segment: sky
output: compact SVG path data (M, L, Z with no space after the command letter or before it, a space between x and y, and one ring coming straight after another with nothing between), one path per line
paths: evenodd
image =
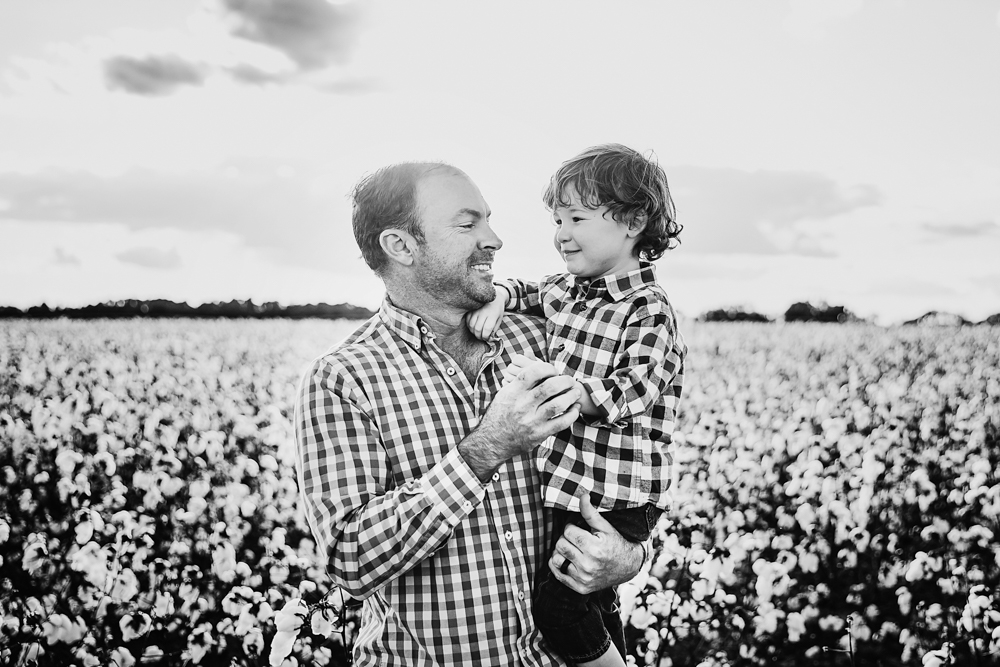
M443 159L475 180L493 212L491 223L504 242L494 266L497 277L539 278L565 269L551 242L554 230L540 197L549 178L562 162L593 144L620 142L655 158L666 172L682 230L680 246L657 262L657 276L681 314L693 317L710 309L736 307L777 316L798 300L844 306L861 316L889 325L936 309L980 321L1000 308L1000 0L786 0L618 1L567 0L332 2L321 0L5 0L0 6L0 305L76 306L128 298L162 298L194 304L235 299L379 306L384 288L361 259L350 228L350 190L361 177L390 162Z

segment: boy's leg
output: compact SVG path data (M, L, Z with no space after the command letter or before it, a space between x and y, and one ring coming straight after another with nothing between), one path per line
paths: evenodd
M587 596L581 595L565 586L543 565L534 603L534 614L538 628L553 647L562 657L582 665L607 666L624 664L625 647L623 627L616 604L617 596L614 589L606 589ZM661 512L651 505L636 508L601 513L626 539L639 542L648 538ZM566 519L560 525L571 522L587 529L587 524L579 514L560 512L556 520Z
M639 508L620 510L614 510L604 513L605 518L625 537L631 541L640 542L647 540L662 514L663 510L652 505L647 505ZM595 593L591 595L591 604L596 605L600 611L605 628L614 646L623 658L627 655L623 621L620 614L617 591L612 587ZM594 667L601 665L614 663L595 663Z
M617 594L613 588L608 588L591 594L590 599L591 607L599 613L610 642L606 651L594 660L577 662L578 667L625 667L626 650L623 625L621 620L617 603Z
M548 568L546 559L539 572L533 598L533 616L539 630L557 654L570 661L580 664L587 664L605 654L610 646L613 652L615 648L605 630L599 609L591 604L589 595L582 595L562 584ZM580 515L553 509L557 526L561 528L570 522L586 527L586 523ZM562 530L558 529L556 535L561 535Z

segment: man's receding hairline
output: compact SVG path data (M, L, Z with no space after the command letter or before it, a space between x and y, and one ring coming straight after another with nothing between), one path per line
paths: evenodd
M417 222L422 228L423 222L423 215L422 204L420 200L420 187L422 183L436 176L460 176L473 183L472 179L462 170L452 165L445 163L424 163L427 167L414 182L414 209L417 214Z

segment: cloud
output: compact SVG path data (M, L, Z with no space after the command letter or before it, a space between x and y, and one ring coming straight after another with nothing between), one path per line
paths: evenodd
M279 262L327 269L358 261L359 252L354 242L349 219L336 224L337 212L344 216L345 192L329 192L324 175L304 165L287 165L277 161L233 161L218 169L178 173L137 169L112 177L101 177L88 172L51 169L32 174L0 173L0 197L10 202L9 208L0 212L0 219L47 222L118 223L133 229L170 228L200 231L215 229L234 233L250 246L260 248Z
M286 71L269 71L247 64L240 64L235 66L224 68L231 78L240 83L252 85L285 84L300 80L298 73ZM383 86L375 78L346 78L338 80L316 83L315 88L320 91L340 95L353 95L370 93L382 90Z
M849 213L859 208L877 205L883 200L877 189L867 184L844 189L826 175L812 172L749 171L687 166L667 168L671 188L678 212L678 219L685 227L680 238L686 249L693 252L765 254L790 253L818 256L830 256L822 248L820 230L811 230L812 223Z
M331 66L346 62L355 44L361 13L353 4L333 4L327 0L215 0L190 17L188 34L170 39L150 33L148 46L134 38L121 44L117 51L100 55L105 87L139 95L160 96L172 93L182 86L203 85L211 74L220 73L240 84L256 85L300 83L338 94L354 94L368 92L374 88L371 81L346 77Z
M352 45L358 17L355 9L348 5L336 5L326 0L223 0L235 36L272 47L287 55L301 70L308 71L320 69L346 60Z
M80 261L77 257L66 252L60 247L55 247L55 263L61 265L79 265Z
M980 237L1000 231L1000 225L991 221L983 221L975 223L926 223L921 226L923 230L940 235L955 237Z
M115 254L116 258L123 262L137 265L145 268L162 269L175 269L181 265L181 259L176 247L169 250L150 247L137 247Z
M165 55L141 57L134 57L119 55L108 59L103 63L105 80L109 88L122 90L134 94L150 96L169 94L181 86L202 84L206 76L202 67L173 55Z

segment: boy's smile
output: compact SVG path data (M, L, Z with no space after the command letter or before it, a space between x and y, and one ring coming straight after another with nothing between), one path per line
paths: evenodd
M641 231L640 227L631 228L614 220L607 206L591 208L584 205L575 189L571 186L566 192L570 205L565 207L558 207L552 212L555 226L554 245L564 260L569 273L582 278L596 278L638 269L640 265L634 251L637 236Z

